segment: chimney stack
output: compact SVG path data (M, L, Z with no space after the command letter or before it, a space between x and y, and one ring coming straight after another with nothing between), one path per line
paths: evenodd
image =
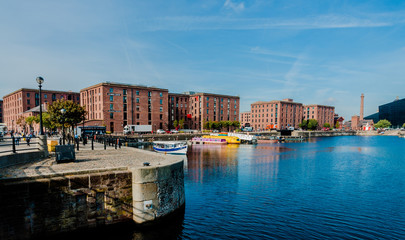
M360 119L358 120L362 121L363 120L364 112L364 95L362 92L361 96L361 100L360 113Z

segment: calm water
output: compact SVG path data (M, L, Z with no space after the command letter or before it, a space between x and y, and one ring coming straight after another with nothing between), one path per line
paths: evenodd
M212 146L200 145L192 146L189 152L185 179L186 195L186 206L184 217L166 224L161 229L137 230L128 230L113 239L281 239L405 239L405 139L396 137L350 137L315 138L308 142L275 144Z

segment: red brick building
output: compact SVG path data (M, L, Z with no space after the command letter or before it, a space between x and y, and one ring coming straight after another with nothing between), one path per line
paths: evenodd
M174 120L178 122L183 119L184 120L184 124L183 128L188 129L191 127L191 119L188 117L191 117L190 112L189 99L190 101L190 95L186 94L169 93L169 124L171 129L174 128L174 124L173 126Z
M7 125L8 129L16 131L17 129L17 121L22 115L26 111L39 105L39 89L32 89L22 88L3 97L3 113L4 121ZM61 99L71 100L77 103L81 102L79 93L68 91L64 91L42 90L41 93L42 103L50 105L56 100Z
M321 129L324 125L325 123L329 123L332 128L334 125L334 109L336 109L332 106L327 106L314 104L312 105L305 105L303 108L303 112L304 120L315 119L318 121L318 129Z
M0 123L3 123L3 100L0 100Z
M240 125L244 127L247 126L247 127L251 126L251 112L244 112L240 114L240 123L241 123Z
M239 121L240 98L237 96L222 95L207 93L201 93L189 92L190 97L189 104L189 108L191 116L191 129L197 129L202 130L204 122L211 121Z
M285 99L280 101L276 100L271 101L267 102L261 101L251 104L251 126L256 130L276 129L280 130L282 129L286 129L290 127L298 128L302 120L302 103L293 102L293 99Z
M134 85L124 84L105 82L88 87L80 91L81 101L81 105L86 107L87 115L85 125L98 126L106 126L107 131L114 132L122 132L125 125L152 125L152 130L155 131L158 129L169 129L168 105L168 90L159 88Z

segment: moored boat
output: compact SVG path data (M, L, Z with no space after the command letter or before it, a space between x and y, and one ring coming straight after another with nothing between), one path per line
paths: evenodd
M227 141L225 139L221 138L207 138L199 137L196 137L192 138L191 142L197 144L227 144Z
M162 153L173 154L179 154L184 155L187 153L188 147L186 142L184 141L154 141L153 143L153 147L154 151Z

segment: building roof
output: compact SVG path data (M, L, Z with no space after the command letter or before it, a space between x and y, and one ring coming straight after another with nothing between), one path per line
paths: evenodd
M285 100L279 100L263 101L258 101L251 104L252 105L264 104L279 103L284 103L293 104L302 105L302 103L301 103L290 101L288 101L292 99L286 100L288 99L283 99Z
M81 89L80 92L94 88L102 86L108 86L117 87L130 88L147 89L163 91L168 91L168 89L158 88L153 86L149 87L148 87L144 85L138 85L122 83L112 82L102 82L88 87L86 88Z
M39 105L26 111L23 113L35 112L39 113L40 111L40 107ZM47 112L47 104L41 104L42 106L42 112Z
M68 91L52 90L41 89L41 92L44 93L53 93L70 94L81 94L78 92ZM39 92L39 89L22 88L15 91L4 96L3 95L3 100L6 97L10 96L14 94L22 91Z
M191 96L211 96L224 97L228 98L226 97L236 98L240 98L239 96L227 95L211 93L198 92L194 92L190 91L189 92L185 92L183 93Z
M304 107L310 107L315 106L320 107L335 108L334 106L330 106L317 104L310 104L308 105L304 105Z

